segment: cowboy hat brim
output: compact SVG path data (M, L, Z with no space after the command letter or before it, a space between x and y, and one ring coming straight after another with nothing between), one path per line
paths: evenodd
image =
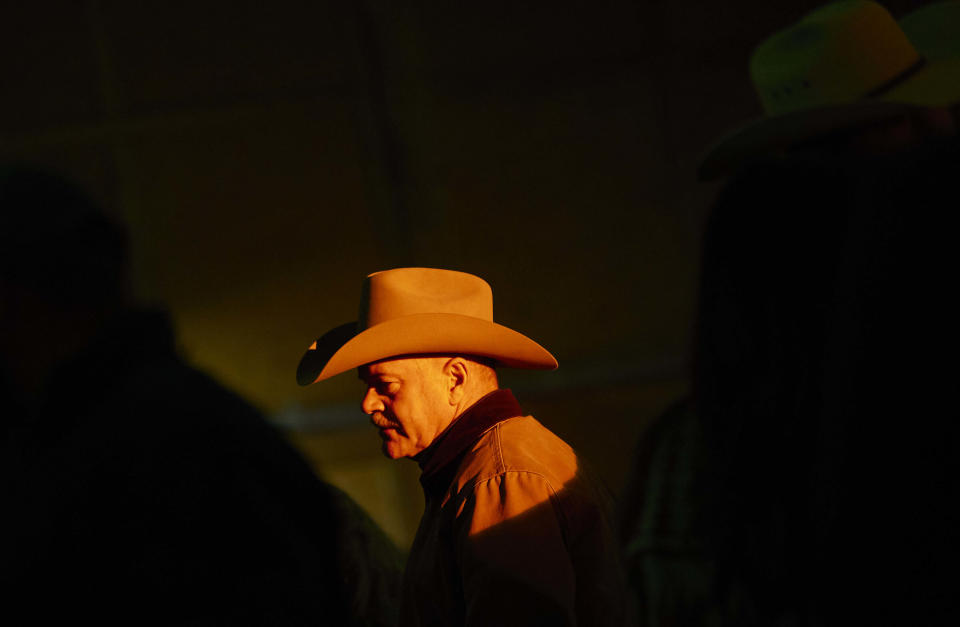
M500 324L469 316L446 313L422 313L395 318L373 326L358 333L356 323L349 323L339 326L317 339L304 354L297 369L297 382L302 386L312 384L366 364L394 357L419 354L461 354L489 358L504 366L516 368L549 370L557 368L557 361L547 350L529 338Z
M955 57L930 61L918 72L902 83L889 89L878 100L910 104L929 107L942 107L951 106L960 102L960 57Z
M712 180L728 173L753 157L834 132L881 122L901 115L910 109L911 105L899 102L861 101L856 103L827 106L801 110L779 115L760 118L729 133L715 143L700 160L697 175L700 180Z

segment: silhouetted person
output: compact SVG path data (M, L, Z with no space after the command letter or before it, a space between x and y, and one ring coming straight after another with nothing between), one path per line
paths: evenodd
M826 347L837 305L835 285L857 191L856 177L841 163L797 160L760 164L733 179L715 203L705 234L695 347L694 410L701 421L704 440L704 506L708 552L715 565L717 605L725 624L766 625L789 621L815 625L818 600L815 592L830 558L820 554L815 530L826 513L816 506L823 372Z
M947 462L956 452L943 412L950 408L948 372L936 367L941 349L950 355L954 307L946 293L954 249L946 234L945 211L960 168L960 153L953 141L877 156L812 152L751 167L732 180L717 201L705 238L694 378L695 413L703 423L708 555L714 560L718 603L725 624L841 624L879 618L912 622L945 617L947 593L940 573L947 565L944 554L951 532Z
M704 460L703 428L687 397L673 403L653 421L638 441L633 454L632 467L620 501L621 531L625 563L640 615L640 625L668 625L674 627L708 625L717 613L713 591L713 559L707 554Z
M797 606L813 573L802 557L810 555L806 499L818 418L823 353L833 314L835 274L848 228L847 207L852 186L843 168L808 162L773 161L742 173L723 190L710 215L704 239L694 357L693 398L664 414L640 442L625 521L626 549L642 613L650 625L754 624L767 625L806 610Z
M47 173L20 167L0 169L0 364L2 368L3 414L0 447L0 490L4 503L0 553L0 611L23 624L53 624L57 621L134 625L393 625L399 568L396 551L361 510L343 493L317 479L304 461L251 406L178 358L166 315L129 306L124 291L125 233L74 187Z
M932 478L944 474L952 442L938 417L946 385L931 387L914 378L918 364L934 361L930 350L948 334L943 270L951 264L943 217L957 180L955 135L960 83L955 57L957 3L937 3L913 13L903 30L882 6L865 0L845 0L824 5L760 44L751 58L751 77L766 114L716 143L700 166L703 179L734 172L714 206L705 232L695 347L693 399L665 413L640 442L625 521L625 547L644 616L651 625L806 625L866 623L868 616L912 623L943 610L944 588L930 573L947 538L944 487ZM939 371L927 367L923 375L936 380Z
M831 513L822 532L825 553L832 556L826 579L841 604L853 598L876 604L876 615L884 621L918 624L954 624L960 616L954 597L951 546L956 533L956 516L952 505L954 462L959 450L953 416L955 370L950 363L958 348L955 328L959 310L951 293L957 262L953 218L957 182L960 178L960 143L956 138L932 143L867 163L868 188L859 197L838 279L838 310L826 353L821 471L825 478L821 508Z

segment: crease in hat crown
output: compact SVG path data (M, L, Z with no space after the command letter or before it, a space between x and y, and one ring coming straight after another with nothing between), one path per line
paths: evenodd
M358 322L358 329L363 330L400 317L421 314L453 314L469 316L493 322L493 304L492 289L486 281L472 274L449 270L429 268L399 268L369 274L363 284Z

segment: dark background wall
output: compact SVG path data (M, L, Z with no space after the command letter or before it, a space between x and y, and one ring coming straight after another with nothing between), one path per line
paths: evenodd
M134 248L133 284L140 299L170 307L185 354L288 428L321 473L351 491L401 543L409 542L420 508L415 465L380 459L377 439L357 407L361 389L350 375L302 390L292 375L300 355L316 334L355 317L361 278L371 271L405 265L448 267L480 274L494 286L496 318L552 349L562 367L555 373L503 373L529 410L576 446L617 491L621 487L634 443L650 420L685 390L701 224L716 187L695 182L696 159L719 134L760 112L746 77L752 46L821 2L791 1L405 3L373 0L337 3L284 0L270 2L65 0L12 4L0 21L0 159L42 163L70 175L129 224ZM925 3L901 1L885 3L896 16Z

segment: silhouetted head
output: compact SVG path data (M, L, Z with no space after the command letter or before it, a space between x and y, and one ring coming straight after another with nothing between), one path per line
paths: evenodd
M3 282L31 292L54 303L66 305L98 305L119 300L122 296L127 252L125 233L122 228L112 220L76 186L51 173L25 166L0 167L0 278Z
M833 305L835 274L857 193L856 180L859 167L840 158L827 159L812 155L785 160L771 159L743 170L723 188L712 210L704 237L696 346L697 390L710 412L717 408L717 398L746 399L764 407L761 397L768 394L780 400L782 406L766 410L795 412L791 389L802 383L802 373L813 367L826 316ZM777 420L787 419L779 412Z
M0 166L0 367L9 381L22 390L36 391L49 369L83 346L104 322L124 305L127 247L124 229L112 220L78 187L51 173L28 166Z

